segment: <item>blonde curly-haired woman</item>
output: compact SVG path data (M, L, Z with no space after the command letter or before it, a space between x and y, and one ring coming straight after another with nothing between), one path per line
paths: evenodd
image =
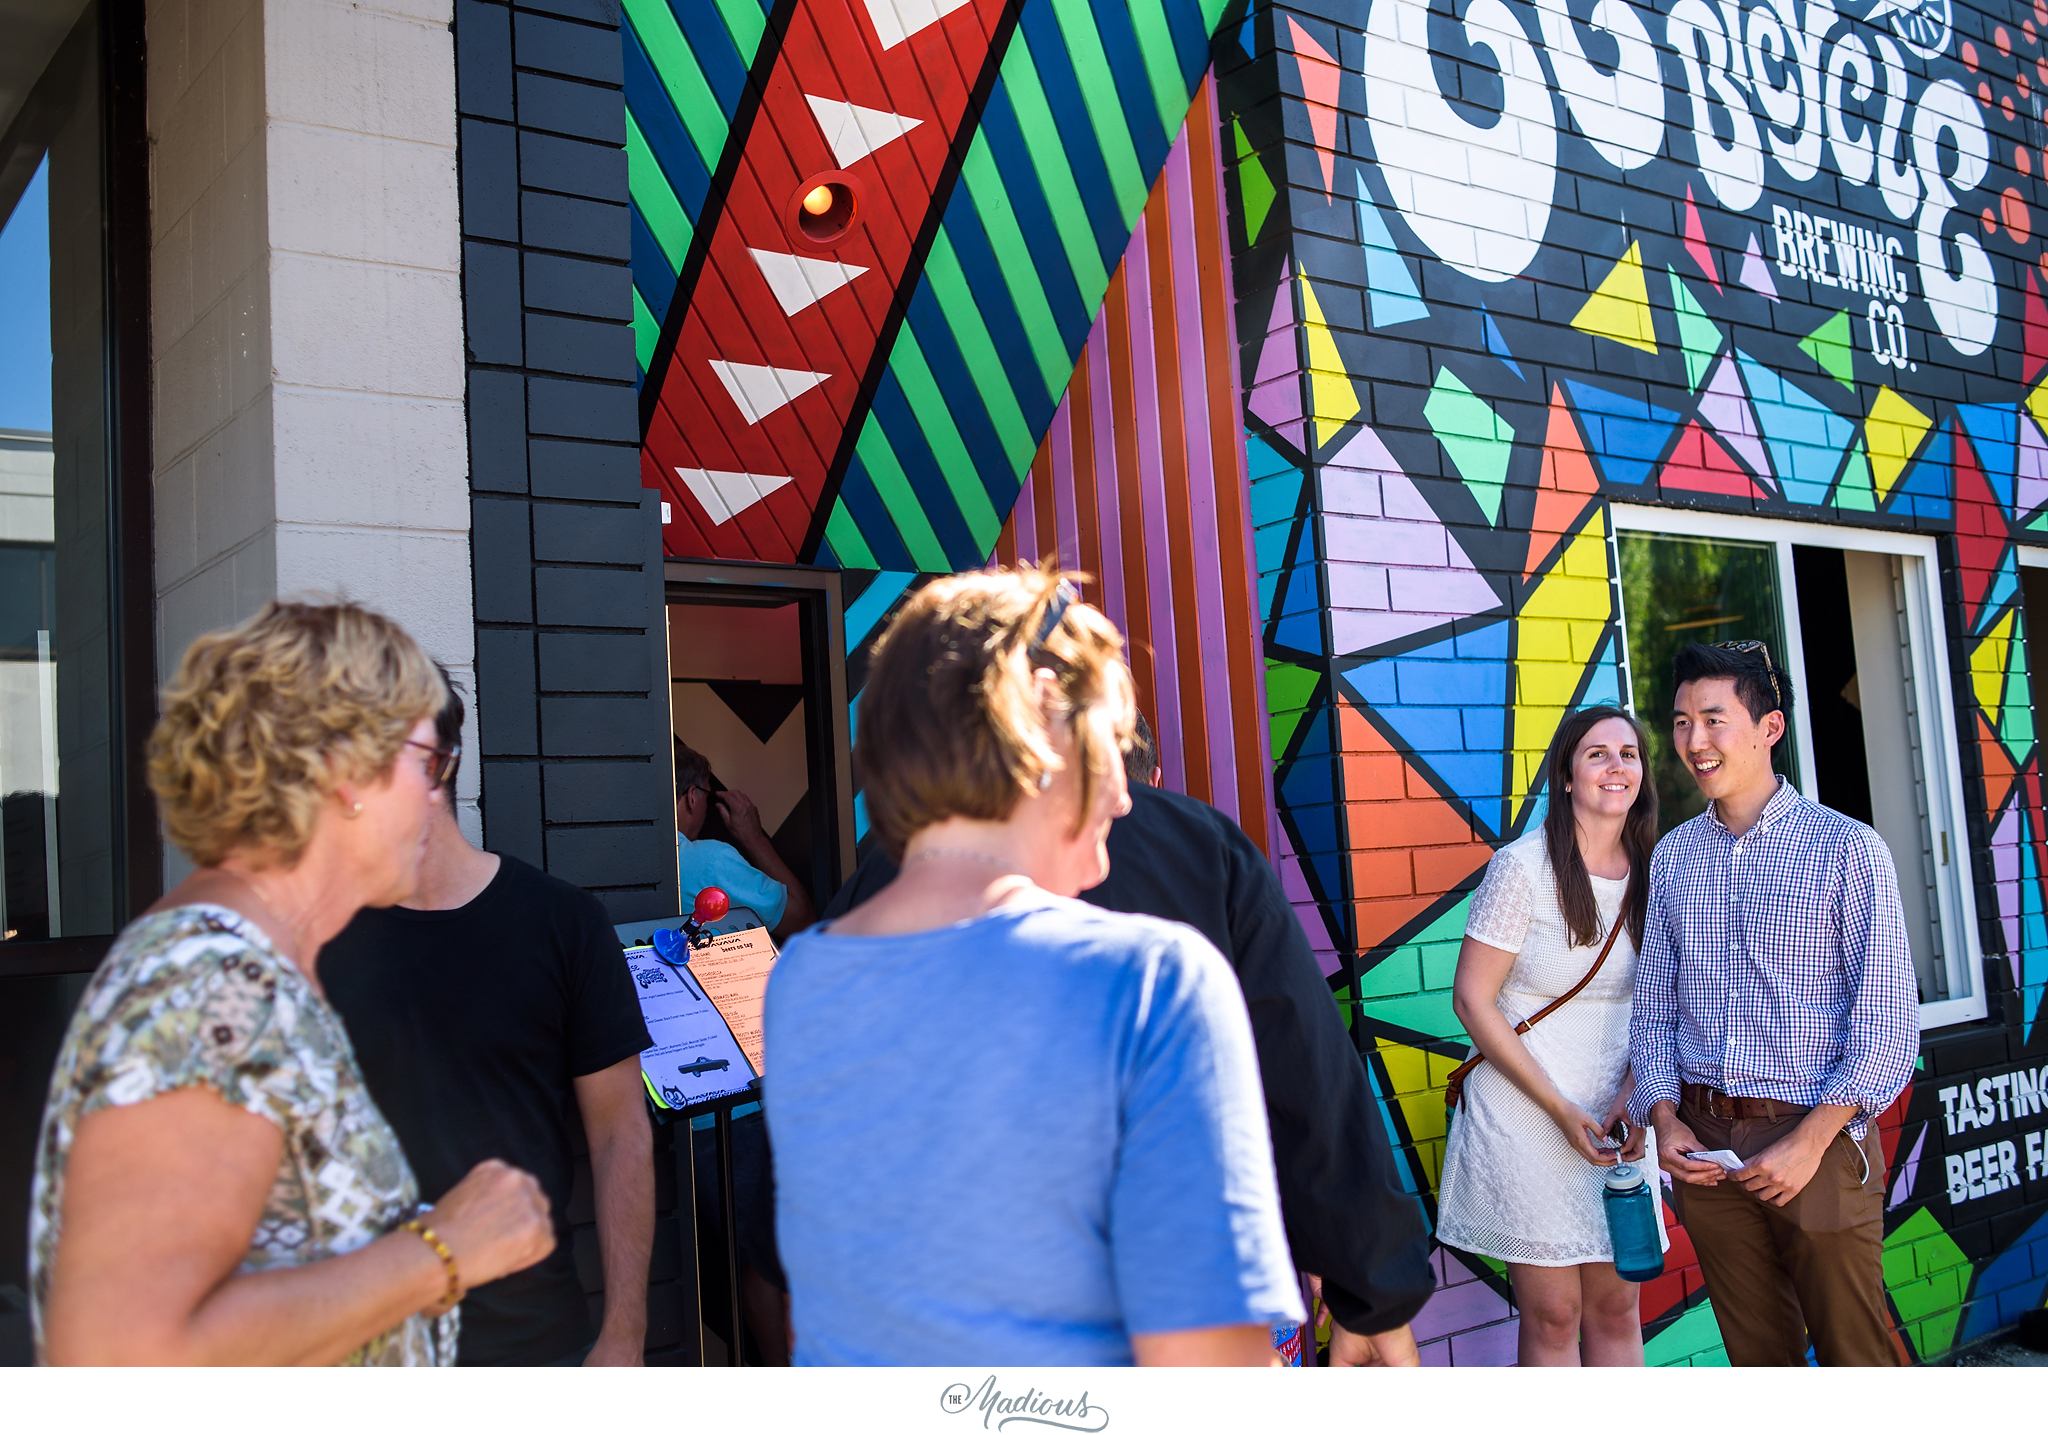
M167 832L198 868L119 936L85 993L55 1065L39 1148L31 1212L31 1298L38 1362L58 1364L450 1364L455 1357L455 1305L464 1289L533 1264L553 1247L545 1199L531 1176L498 1162L483 1162L431 1212L419 1212L412 1169L365 1088L343 1029L315 977L317 954L363 905L390 905L411 894L440 770L455 754L438 748L433 720L447 693L431 661L396 623L351 604L271 603L241 626L197 639L163 694L163 715L151 739L149 773Z

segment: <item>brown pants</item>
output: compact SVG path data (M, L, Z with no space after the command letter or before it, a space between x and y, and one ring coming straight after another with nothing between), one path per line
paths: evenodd
M1884 1158L1874 1122L1859 1149L1844 1131L1831 1143L1809 1184L1782 1208L1766 1204L1726 1177L1713 1188L1674 1182L1676 1212L1693 1240L1730 1363L1736 1366L1804 1366L1809 1339L1822 1366L1892 1366L1904 1363L1887 1311L1882 1265ZM1730 1149L1747 1161L1793 1130L1800 1119L1732 1120L1714 1117L1690 1097L1680 1106L1680 1117L1706 1149Z

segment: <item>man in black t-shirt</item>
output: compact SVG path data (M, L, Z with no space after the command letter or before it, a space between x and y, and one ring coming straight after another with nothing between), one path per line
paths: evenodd
M462 1302L458 1359L464 1365L640 1364L645 1337L647 1280L654 1222L652 1144L638 1055L651 1043L615 931L596 897L515 859L471 847L455 822L454 770L464 707L451 686L451 703L437 718L445 801L433 807L417 892L406 906L364 910L322 950L318 970L329 999L343 1018L371 1093L396 1132L428 1202L437 1200L480 1160L495 1156L534 1174L548 1196L558 1241L541 1264L471 1291ZM574 1260L567 1217L574 1169L568 1110L573 1099L588 1137L605 1286L604 1322L595 1337Z

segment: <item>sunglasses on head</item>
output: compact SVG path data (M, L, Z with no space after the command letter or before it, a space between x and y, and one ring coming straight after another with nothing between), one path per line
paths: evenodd
M1764 663L1777 706L1782 710L1783 704L1778 671L1771 658L1767 645L1760 640L1730 640L1711 644L1715 648L1743 655L1758 654Z

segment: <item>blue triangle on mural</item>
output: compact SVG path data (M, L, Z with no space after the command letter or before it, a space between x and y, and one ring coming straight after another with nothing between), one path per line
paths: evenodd
M1635 486L1646 482L1680 419L1680 415L1642 400L1625 397L1592 385L1569 379L1564 380L1588 437L1588 448L1607 482Z
M1372 327L1379 328L1426 318L1430 315L1416 284L1375 203L1370 197L1361 174L1356 178L1358 214L1361 240L1366 256L1366 275L1370 299Z
M1334 759L1330 743L1330 712L1325 705L1303 719L1297 755L1276 780L1276 796L1302 838L1296 854L1315 875L1323 901L1342 901L1340 841Z
M1484 339L1488 352L1501 360L1515 375L1518 380L1525 380L1523 372L1510 351L1505 338L1492 315L1482 308L1481 312Z
M1491 835L1499 833L1504 785L1505 710L1512 688L1508 648L1509 624L1502 622L1351 670L1346 676L1359 695L1407 746L1417 764L1435 777L1444 791L1462 801Z
M1611 639L1604 642L1600 655L1596 659L1578 708L1584 708L1605 705L1619 708L1624 706L1621 700L1619 670Z
M1322 615L1313 562L1300 560L1287 574L1285 588L1276 616L1274 638L1279 644L1305 652L1321 655L1324 651Z
M1988 588L1985 599L1979 609L1975 630L1981 632L2017 593L2016 550L2008 544L1997 572Z
M1253 55L1255 42L1254 27L1256 0L1249 0L1243 20L1239 28L1239 41L1241 48L1248 57Z
M1951 427L1943 425L1922 452L1921 457L1894 489L1888 511L1926 519L1949 520L1953 513L1953 440Z
M1269 614L1293 531L1304 480L1303 470L1282 457L1261 438L1248 432L1245 439L1249 486L1248 497L1254 532L1255 557L1259 576L1259 612Z
M1824 504L1844 453L1855 432L1854 422L1836 413L1828 405L1738 349L1737 358L1785 497L1795 503Z
M2013 507L2019 436L2017 405L1957 405L1956 412L1976 451L1986 477L2002 506L2010 513Z

